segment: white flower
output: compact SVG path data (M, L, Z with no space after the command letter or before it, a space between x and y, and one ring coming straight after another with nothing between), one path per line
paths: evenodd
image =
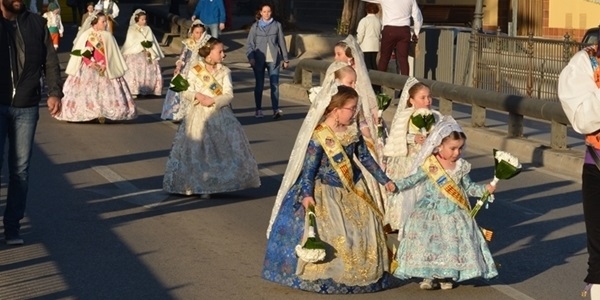
M301 246L303 245L296 245L295 250L296 253L299 258L304 261L310 263L314 263L322 261L325 259L326 253L325 249L306 249Z
M430 109L424 108L418 108L420 109L416 109L413 113L413 115L420 115L424 117L431 115L432 115L432 111Z
M317 97L317 96L322 89L322 86L317 86L310 88L308 92L308 96L311 103L314 103Z
M495 159L500 162L500 161L504 161L513 166L516 168L520 168L522 167L520 163L519 162L518 158L507 152L498 150L495 154Z

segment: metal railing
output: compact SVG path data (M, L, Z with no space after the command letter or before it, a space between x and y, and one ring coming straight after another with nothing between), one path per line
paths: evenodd
M475 69L472 77L467 79L468 73L469 41L471 34L466 28L441 27L443 28L427 28L423 30L416 52L414 73L416 77L475 87L511 95L517 95L552 101L558 101L557 90L559 74L574 54L586 45L572 41L570 36L566 33L563 40L558 40L535 38L531 35L527 37L510 37L498 31L494 34L484 33L476 33L475 38L475 47L474 51Z
M567 125L570 124L559 103L522 96L505 94L497 92L425 79L418 79L430 87L432 93L439 101L439 109L442 114L452 115L453 103L459 103L471 105L470 122L473 127L484 127L486 119L486 110L490 109L508 113L507 126L506 137L522 137L524 128L524 117L532 118L549 122L551 137L548 145L553 149L558 150L567 149ZM312 87L315 83L315 75L319 75L319 83L323 80L326 71L331 62L311 59L303 59L297 64L294 79L294 84L300 84L305 87ZM402 89L408 77L396 74L370 70L369 74L372 84L380 85L384 93L392 95L398 90Z

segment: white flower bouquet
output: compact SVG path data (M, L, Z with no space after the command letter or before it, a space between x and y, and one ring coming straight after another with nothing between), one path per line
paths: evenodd
M326 256L325 243L321 241L317 234L315 230L316 226L316 220L314 210L314 206L310 205L307 214L309 221L308 232L307 234L308 236L304 244L305 245L296 245L295 250L296 254L298 258L306 262L311 263L315 263L320 262L324 260Z
M518 158L507 152L495 149L493 150L495 163L494 172L494 177L490 184L495 187L499 180L506 180L511 178L519 174L522 170L522 166L519 162ZM484 205L488 202L493 202L493 199L490 199L490 194L487 190L477 202L476 205L472 209L470 213L471 217L475 217L480 209Z
M415 110L411 116L411 120L412 124L416 126L419 129L420 133L426 136L427 134L432 128L435 123L435 118L432 111L429 109L424 108L420 108Z

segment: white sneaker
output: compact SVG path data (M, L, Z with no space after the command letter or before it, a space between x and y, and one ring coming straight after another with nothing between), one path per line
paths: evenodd
M264 115L263 114L262 110L257 110L255 116L255 118L263 118Z
M453 289L453 283L450 281L444 281L440 282L440 288L443 290L449 290Z
M423 281L421 281L419 285L420 289L425 290L432 290L433 288L433 280L431 279L423 279Z

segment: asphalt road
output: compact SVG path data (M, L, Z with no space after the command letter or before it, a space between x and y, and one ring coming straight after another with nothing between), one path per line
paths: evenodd
M139 117L134 121L104 124L60 122L51 118L43 107L37 133L32 165L29 201L23 228L24 247L0 246L0 299L326 299L441 299L576 299L583 287L587 257L578 179L561 176L528 166L517 178L499 184L495 202L478 217L481 226L495 230L495 238L489 245L499 266L500 277L489 282L475 280L464 283L449 291L421 291L415 282L399 282L398 287L380 293L354 296L323 296L291 289L261 279L260 274L266 241L265 232L273 203L296 135L308 107L305 103L282 99L283 119L274 122L268 114L263 120L253 118L253 76L243 58L242 31L222 34L230 51L227 62L233 73L235 98L233 105L235 114L243 125L260 168L262 184L261 188L215 195L210 199L169 195L161 190L165 165L177 125L159 120L163 98L137 98ZM492 179L492 154L468 146L464 157L473 164L472 179L483 182ZM161 63L166 79L172 72L176 54L171 52ZM6 195L7 168L3 168L1 194ZM63 51L60 56L64 67L69 55ZM5 199L0 197L0 208L4 207ZM269 106L268 92L263 102ZM282 80L293 76L288 71Z

